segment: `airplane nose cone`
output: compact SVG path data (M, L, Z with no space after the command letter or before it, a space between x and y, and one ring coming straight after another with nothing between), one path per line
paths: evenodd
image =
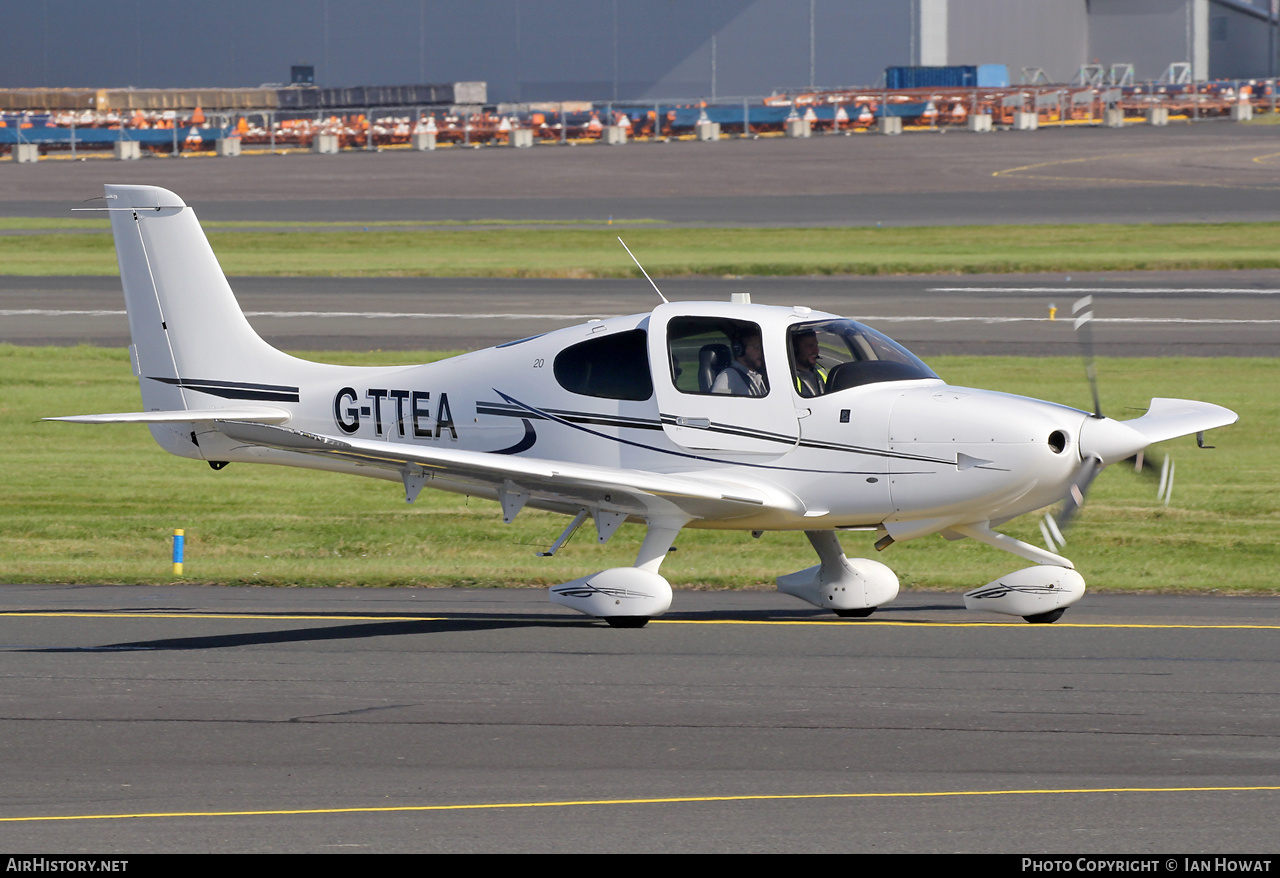
M1122 422L1106 418L1087 417L1084 421L1080 433L1079 448L1082 459L1093 457L1099 458L1104 466L1133 456L1150 445L1150 440L1141 433Z

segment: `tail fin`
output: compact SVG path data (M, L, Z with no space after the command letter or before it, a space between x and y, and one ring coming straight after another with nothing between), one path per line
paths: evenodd
M105 188L132 338L131 355L140 386L144 410L167 411L217 408L251 401L297 402L298 380L310 365L280 352L263 341L249 325L193 212L178 196L159 187L108 184Z

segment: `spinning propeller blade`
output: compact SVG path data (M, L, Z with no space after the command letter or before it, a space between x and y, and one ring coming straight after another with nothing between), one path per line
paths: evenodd
M1102 416L1094 361L1091 323L1094 317L1092 309L1093 299L1091 295L1077 300L1073 306L1073 314L1077 315L1073 325L1080 343L1085 362L1086 370L1094 404L1094 417L1101 420Z
M1039 526L1048 548L1053 551L1061 549L1066 543L1064 532L1084 504L1088 488L1102 468L1102 462L1095 456L1085 456L1075 473L1070 487L1057 514L1047 512ZM1091 323L1094 317L1092 308L1093 300L1091 295L1077 300L1073 305L1072 312L1075 317L1073 326L1080 344L1094 405L1093 418L1102 419L1101 407L1094 361Z
M1162 463L1158 466L1141 452L1128 460L1134 463L1135 472L1146 477L1157 481L1157 497L1166 507L1170 504L1176 469L1176 463L1168 455L1162 456Z
M1102 468L1101 463L1096 457L1090 457L1085 459L1077 470L1061 507L1056 514L1046 513L1041 525L1041 532L1050 551L1057 551L1066 544L1064 532L1084 504L1085 498L1090 485Z
M1170 458L1166 456L1161 469L1161 473L1159 485L1157 491L1157 497L1162 500L1164 505L1168 506L1170 502L1173 486L1175 467L1174 463Z

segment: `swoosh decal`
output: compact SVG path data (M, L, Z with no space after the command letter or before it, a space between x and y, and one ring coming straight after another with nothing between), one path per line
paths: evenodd
M661 448L631 440L611 436L572 422L532 406L506 394L496 388L490 388L498 395L508 402L530 413L572 429L603 439L632 447L680 458L718 464L794 472L818 472L828 474L889 476L887 472L878 470L868 471L835 471L773 465L721 459ZM894 475L917 474L929 474L927 473L898 473Z
M796 472L829 472L804 468L776 466L738 461L731 461L689 453L673 451L642 443L611 436L579 426L585 423L616 427L627 427L641 429L658 429L657 424L636 419L623 420L617 417L537 408L519 401L494 388L490 388L510 404L508 408L495 403L479 403L477 409L478 413L510 417L524 415L537 419L550 420L595 436L639 448L693 460ZM801 439L798 445L802 447L844 452L897 460L955 465L955 461L872 448ZM888 476L886 471L844 471L845 474ZM766 438L776 435L736 428L744 435ZM921 474L904 471L897 475ZM731 432L713 429L712 432Z
M226 381L145 376L151 380L228 399L287 402L299 402L299 387L289 386Z
M497 454L517 454L532 448L537 439L536 432L529 419L521 419L525 429L524 436L516 443L506 448L491 452Z

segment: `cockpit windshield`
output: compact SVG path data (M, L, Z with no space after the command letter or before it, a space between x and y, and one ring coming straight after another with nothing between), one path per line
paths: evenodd
M836 319L797 324L789 328L788 347L791 355L795 388L800 397L809 397L837 392L851 388L873 383L938 377L927 365L889 337L852 320Z

